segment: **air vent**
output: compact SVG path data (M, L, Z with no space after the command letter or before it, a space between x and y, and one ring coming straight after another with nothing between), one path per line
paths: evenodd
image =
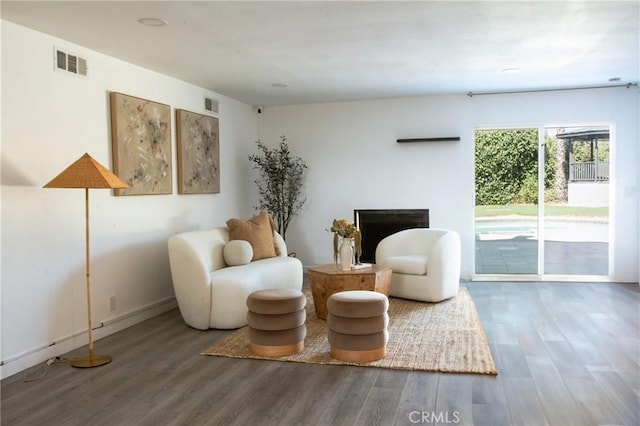
M219 107L218 100L216 99L211 98L207 97L204 97L204 107L205 111L207 111L213 113L217 115L219 111Z
M54 57L54 66L56 70L63 71L82 76L87 76L88 67L87 66L87 60L74 54L70 53L64 51L54 47L55 56Z

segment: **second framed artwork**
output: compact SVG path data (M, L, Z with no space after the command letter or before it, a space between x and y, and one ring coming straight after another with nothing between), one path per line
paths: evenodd
M200 114L180 109L176 109L177 142L178 194L203 194L220 192L219 123L218 118Z

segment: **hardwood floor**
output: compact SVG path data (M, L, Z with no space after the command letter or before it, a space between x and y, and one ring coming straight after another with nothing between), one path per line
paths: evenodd
M359 367L332 366L200 356L200 352L230 331L199 331L186 327L176 309L96 342L96 352L113 355L113 363L94 369L75 369L63 363L54 363L42 379L24 383L22 373L2 380L1 425L375 425L449 424L500 425L640 425L640 288L636 284L502 283L466 283L477 307L500 375L496 376L426 373ZM66 356L85 355L82 349Z

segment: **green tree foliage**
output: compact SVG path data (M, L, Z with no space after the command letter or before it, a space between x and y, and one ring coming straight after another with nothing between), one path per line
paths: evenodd
M489 130L476 132L476 155L475 159L476 175L476 205L502 205L512 203L537 203L538 197L537 181L538 177L538 129L508 129L506 130ZM545 137L545 199L550 202L557 198L554 186L557 169L557 161L556 157L557 143L556 139L551 137Z
M538 183L537 176L531 175L527 175L522 182L520 188L517 199L517 201L522 203L529 204L537 204L538 200Z
M593 160L590 141L573 141L573 157L575 162L588 162ZM598 161L609 161L609 140L599 140L597 146Z
M496 205L517 202L522 185L527 176L537 176L537 152L538 138L537 129L508 129L506 130L489 130L476 132L476 154L475 158L476 176L476 205Z
M260 153L255 155L250 155L249 159L254 165L254 169L258 170L258 177L255 181L260 195L259 204L255 209L266 211L272 216L279 234L286 239L286 231L291 221L305 203L307 199L302 197L303 180L307 165L301 158L292 156L287 145L285 136L281 136L281 142L277 148L269 149L260 140L256 141L257 146Z

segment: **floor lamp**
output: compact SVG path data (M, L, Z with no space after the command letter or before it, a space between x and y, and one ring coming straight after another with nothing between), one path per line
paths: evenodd
M82 157L68 167L51 181L44 186L44 188L85 188L85 204L86 254L86 285L88 316L88 328L89 352L88 356L69 360L73 367L85 368L101 366L110 362L112 357L105 355L96 355L93 351L92 319L90 281L90 260L89 215L89 188L113 189L130 187L115 175L91 157L86 152Z

